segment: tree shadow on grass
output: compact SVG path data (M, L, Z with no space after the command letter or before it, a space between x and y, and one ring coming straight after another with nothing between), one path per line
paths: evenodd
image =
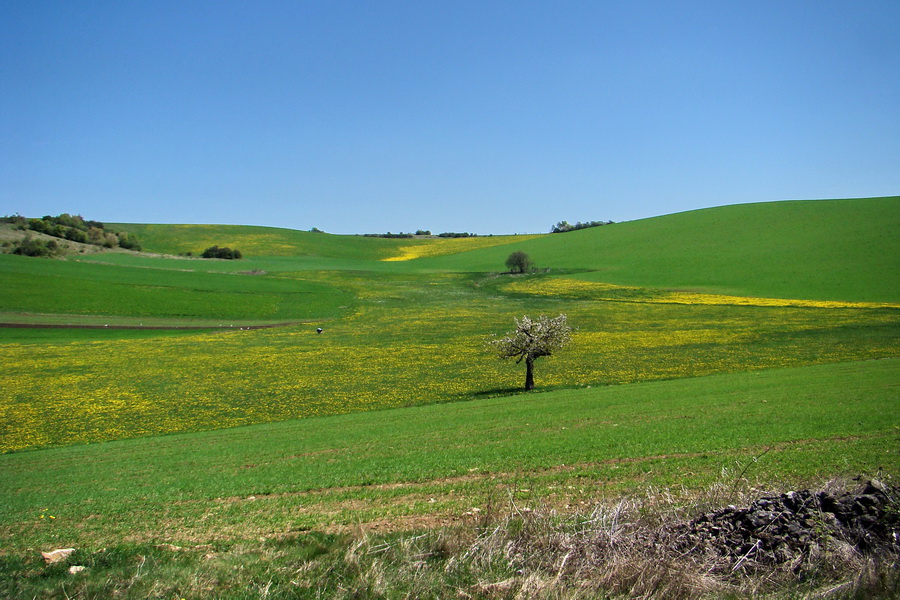
M471 396L475 398L486 398L493 397L514 395L522 393L525 391L523 387L505 387L503 388L494 388L471 393Z
M517 387L513 388L495 388L461 394L451 398L447 398L438 401L434 404L444 404L460 402L467 402L484 399L506 397L526 393L522 387ZM417 406L420 404L410 403L406 406Z

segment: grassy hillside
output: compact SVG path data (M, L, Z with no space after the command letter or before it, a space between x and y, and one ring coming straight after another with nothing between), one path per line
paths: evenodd
M881 198L783 202L736 205L688 212L532 239L515 245L529 254L539 268L591 270L581 278L623 285L698 290L743 296L830 300L900 302L900 221L900 196ZM457 256L417 260L423 268L488 272L500 269L511 247L480 250Z
M145 251L174 255L190 253L198 257L206 248L214 245L239 249L245 256L294 256L307 255L336 258L375 260L393 253L402 240L396 240L334 235L278 228L232 225L186 225L130 224L116 224L111 226L137 235Z
M514 248L527 251L539 268L586 271L577 278L629 286L695 290L728 295L821 300L900 302L900 242L894 233L900 226L900 196L879 198L777 202L724 206L561 234L537 236L500 236L455 240L433 239L397 240L344 236L257 227L190 225L114 225L139 236L148 250L170 253L199 252L213 244L240 248L249 257L277 256L298 258L291 266L302 269L415 269L472 272L503 271L505 259ZM379 265L373 261L408 259L396 265ZM113 255L99 260L128 261L125 257ZM230 265L216 265L209 269L235 268Z
M206 248L215 245L239 249L246 257L310 257L359 261L375 261L418 256L416 249L429 248L428 254L451 254L478 248L508 244L531 236L491 236L455 239L429 238L394 239L309 232L278 228L230 225L172 225L150 224L113 224L113 228L137 235L145 251L176 255L190 253L198 257Z

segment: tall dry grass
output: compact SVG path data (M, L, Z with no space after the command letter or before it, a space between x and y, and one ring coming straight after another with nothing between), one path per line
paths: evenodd
M598 504L587 511L567 516L550 507L534 509L517 506L510 495L505 504L497 502L464 525L384 540L360 531L343 559L356 575L342 589L345 597L421 598L475 598L561 600L600 598L687 600L697 598L745 598L848 599L900 597L898 544L877 554L864 554L839 537L827 537L827 542L804 554L803 563L767 564L747 556L734 558L700 546L685 550L681 536L692 519L726 503L742 505L770 492L724 479L700 497L670 490L649 490L643 495ZM830 489L848 485L832 481ZM893 511L900 505L895 497Z

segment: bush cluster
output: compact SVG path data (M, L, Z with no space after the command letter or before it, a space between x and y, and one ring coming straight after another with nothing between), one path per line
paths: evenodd
M91 220L85 220L82 216L63 213L55 217L48 215L41 218L27 218L19 215L2 217L2 222L15 224L19 229L33 231L54 237L79 243L96 245L111 248L119 247L137 251L142 250L139 241L133 236L125 232L118 232L107 229L102 222Z
M515 251L509 255L505 263L510 273L525 273L533 268L533 264L529 255L522 251Z
M58 243L54 240L47 240L35 239L29 234L23 239L17 242L12 242L8 241L3 244L4 251L19 255L35 257L54 257L61 253L62 249Z
M234 259L242 259L242 254L239 250L226 247L219 247L216 245L210 247L203 251L202 256L203 258Z

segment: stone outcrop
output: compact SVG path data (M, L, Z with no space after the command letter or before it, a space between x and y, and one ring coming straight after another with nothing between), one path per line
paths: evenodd
M733 561L733 570L752 563L773 565L787 563L796 568L806 560L825 550L867 554L886 552L900 553L900 490L872 480L853 492L799 491L758 499L746 508L728 507L702 516L676 528L676 545L683 552L714 552Z

